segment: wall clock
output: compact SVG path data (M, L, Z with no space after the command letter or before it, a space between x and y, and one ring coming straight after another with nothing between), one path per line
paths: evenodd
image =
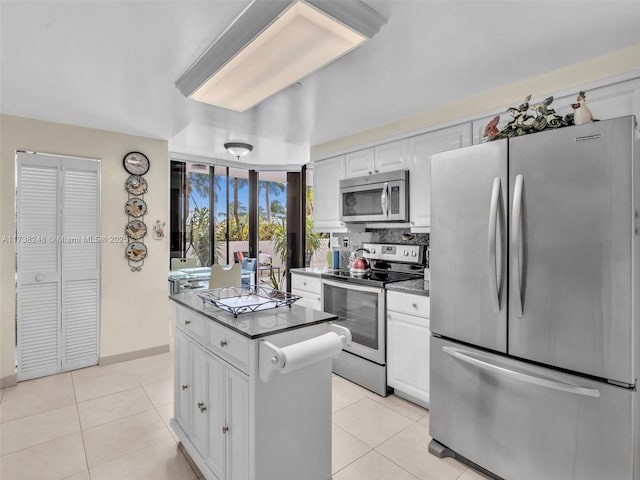
M129 152L124 156L123 161L123 165L126 171L132 175L143 175L147 173L150 167L150 164L147 156L140 152Z

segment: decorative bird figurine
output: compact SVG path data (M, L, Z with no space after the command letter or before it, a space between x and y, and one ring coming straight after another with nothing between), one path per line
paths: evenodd
M571 105L574 110L574 121L575 125L585 124L594 121L592 113L586 103L586 96L584 91L580 91L577 97L577 103Z
M495 139L498 135L500 133L497 127L497 125L500 119L500 115L497 115L485 126L483 134L485 141L490 141Z

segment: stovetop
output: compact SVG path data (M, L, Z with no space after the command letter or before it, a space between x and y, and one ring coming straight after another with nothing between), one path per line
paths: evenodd
M358 284L383 287L389 283L414 279L418 278L422 278L422 274L413 274L401 272L390 272L371 270L370 273L363 275L358 274L358 275L353 274L347 269L342 269L338 270L329 270L321 274L322 278L337 280Z
M373 244L365 243L362 248L357 249L352 256L359 251L370 262L371 270L366 274L352 274L349 269L339 269L329 270L321 274L322 278L337 280L358 284L379 287L394 282L423 278L425 267L427 263L425 245L394 244Z

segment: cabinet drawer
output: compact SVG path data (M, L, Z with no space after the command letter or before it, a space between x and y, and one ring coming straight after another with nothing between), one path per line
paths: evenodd
M176 324L177 328L188 334L190 336L203 345L205 345L209 336L208 331L209 329L208 320L194 312L185 308L178 307Z
M403 313L408 315L412 315L424 318L430 318L430 298L427 296L407 294L405 293L393 291L387 291L387 310Z
M304 275L298 275L292 274L292 289L301 290L317 294L319 296L321 292L321 282L320 278L316 277L312 277Z
M291 294L302 297L297 302L297 304L303 306L311 308L317 310L322 310L320 298L320 294L313 293L301 290L293 289L292 287Z
M210 330L210 335L208 349L233 365L245 372L248 372L248 366L249 348L250 340L242 335L236 333L221 325L215 323L211 323Z

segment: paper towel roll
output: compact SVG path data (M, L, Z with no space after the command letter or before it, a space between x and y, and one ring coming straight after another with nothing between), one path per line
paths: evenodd
M282 373L288 373L323 360L336 357L344 347L340 336L334 332L329 332L320 336L281 348L280 351L284 358L284 364L280 371Z

